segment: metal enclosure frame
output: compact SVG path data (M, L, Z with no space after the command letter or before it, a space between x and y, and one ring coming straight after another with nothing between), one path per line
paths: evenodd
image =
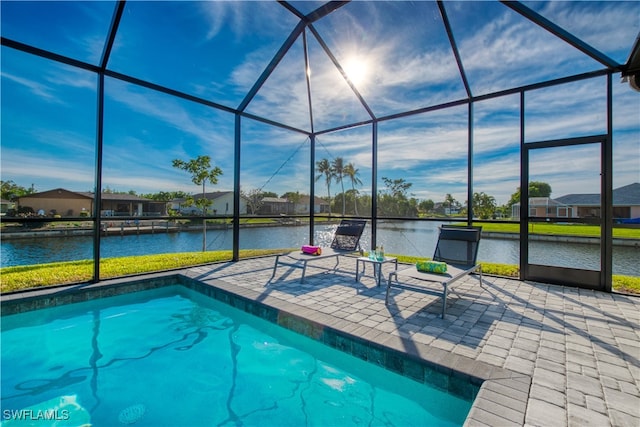
M618 63L517 1L500 1L505 5L600 63L604 68L595 71L477 96L472 92L443 2L439 0L437 4L467 96L461 99L437 105L385 116L377 117L347 77L340 64L312 24L348 3L340 1L329 2L305 16L284 0L279 2L301 19L236 109L206 99L110 70L108 66L110 54L126 4L123 0L117 2L101 60L97 66L3 37L1 41L2 46L92 72L97 76L98 111L96 121L96 188L102 188L102 170L104 119L104 87L105 76L235 115L234 163L233 260L239 260L240 180L241 157L246 154L241 151L242 132L241 125L243 120L252 120L308 136L310 148L310 185L311 207L309 217L309 243L313 243L315 182L316 138L321 135L362 126L371 126L372 195L378 194L378 124L383 122L463 105L468 109L467 195L470 205L473 196L474 104L479 101L517 94L521 97L520 135L521 139L521 200L527 200L528 150L544 146L558 146L598 141L602 144L602 230L601 241L603 266L599 273L597 289L611 292L612 222L612 74L626 72L626 66ZM356 123L349 123L329 129L317 129L314 123L313 106L311 100L311 83L308 75L306 81L311 133L264 117L255 116L246 111L248 105L298 38L302 38L305 62L308 68L307 30L314 37L341 73L370 118ZM524 96L529 91L598 77L607 76L607 134L576 140L547 141L532 145L524 142ZM527 217L520 222L521 279L547 280L556 276L540 275L522 260L527 260ZM95 191L94 232L94 281L100 281L100 214L101 198L100 191ZM372 213L364 218L371 220L372 247L376 245L377 231L377 197L372 197ZM467 223L472 223L472 209L468 209ZM566 283L579 286L582 278ZM408 218L384 218L391 220L407 220Z

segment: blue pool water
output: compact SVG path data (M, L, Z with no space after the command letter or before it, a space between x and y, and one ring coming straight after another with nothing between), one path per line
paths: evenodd
M446 426L463 425L472 403L390 372L180 286L163 288L27 312L3 317L1 339L1 406L2 422L18 418L40 418L37 425L47 425L47 417L57 419L58 425L211 426Z

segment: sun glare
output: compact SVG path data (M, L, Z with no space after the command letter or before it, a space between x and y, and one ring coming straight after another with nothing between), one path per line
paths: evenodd
M345 73L349 79L355 86L362 85L366 81L368 73L368 65L366 61L361 58L354 57L347 59L343 65Z

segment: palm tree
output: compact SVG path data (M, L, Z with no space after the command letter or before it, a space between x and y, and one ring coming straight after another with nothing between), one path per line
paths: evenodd
M448 205L449 207L449 215L451 215L451 210L453 206L453 205L456 201L454 197L449 193L447 193L445 197L445 205Z
M342 195L342 215L345 216L345 206L346 202L345 195L343 179L344 173L344 162L342 157L338 157L333 160L331 167L332 171L337 183L341 183Z
M334 176L332 168L330 163L328 159L324 158L316 163L316 171L320 174L316 177L316 181L317 181L324 176L327 187L328 195L329 211L329 215L331 215L331 203L330 188L331 182Z
M354 194L354 207L355 215L358 216L357 203L357 190L355 189L355 185L362 185L362 181L358 177L359 169L355 168L354 164L350 162L345 166L344 170L344 174L350 179L352 187Z

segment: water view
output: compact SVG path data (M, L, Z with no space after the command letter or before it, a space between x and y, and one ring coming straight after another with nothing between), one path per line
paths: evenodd
M93 258L92 236L73 236L2 240L1 245L1 262L3 267L85 259ZM101 254L102 258L166 253L200 251L202 247L202 233L198 231L187 232L108 236L101 239ZM379 224L377 243L384 245L385 251L389 253L431 257L437 240L437 227L441 224L433 222L409 223L398 222L391 224ZM600 263L600 249L598 245L575 243L539 242L530 242L530 260L547 265L556 265L598 270ZM304 226L240 228L240 249L294 248L307 243L308 229ZM478 259L483 262L519 264L519 240L514 240L483 237L480 245ZM640 248L613 246L613 274L640 276ZM207 230L207 251L232 250L232 228L224 230ZM321 225L316 227L316 244L329 245L336 225ZM366 228L361 240L361 245L366 251L371 241L370 227Z

